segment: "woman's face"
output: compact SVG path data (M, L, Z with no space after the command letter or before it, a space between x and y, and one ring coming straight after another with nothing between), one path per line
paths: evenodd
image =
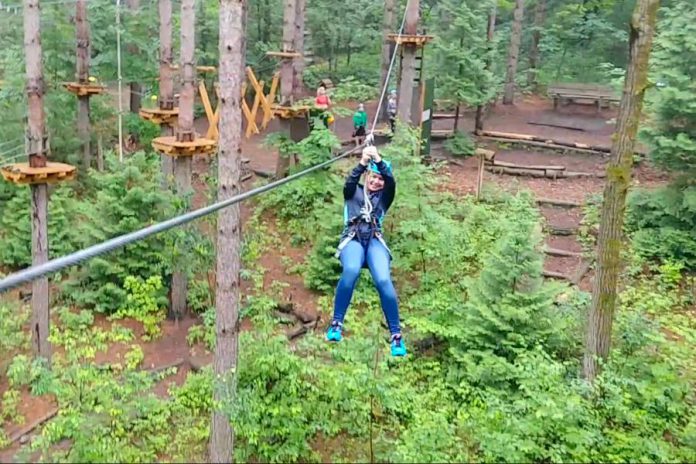
M383 177L379 174L373 172L369 172L367 179L367 187L370 192L374 192L383 189L384 185L384 181Z

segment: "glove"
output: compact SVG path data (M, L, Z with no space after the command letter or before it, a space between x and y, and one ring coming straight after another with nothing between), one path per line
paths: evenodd
M367 148L370 148L368 147L367 147L363 150L361 160L360 159L360 164L367 167L371 159L369 152L367 152Z

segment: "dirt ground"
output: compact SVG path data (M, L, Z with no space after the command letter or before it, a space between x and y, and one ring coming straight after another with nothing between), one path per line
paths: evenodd
M558 140L605 146L610 146L616 109L598 111L593 106L571 105L554 111L549 101L536 97L523 97L513 106L495 105L486 122L486 129L537 135ZM166 395L169 383L181 384L190 370L189 359L194 358L205 364L213 359L202 346L189 347L186 341L187 330L198 321L192 317L177 323L165 320L162 330L164 335L155 341L141 344L145 355L143 369L156 369L183 360L176 374L159 383L154 390L158 395ZM597 177L558 179L519 177L484 172L484 187L493 185L512 192L522 189L531 190L536 197L583 202L591 195L601 194L605 180ZM287 273L288 257L291 265L302 262L307 251L284 242L282 246L271 250L261 258L261 264L267 271L263 281L267 289L273 281L287 282L283 297L295 304L315 313L323 312L317 305L317 296L304 288L301 276ZM563 155L533 150L513 149L497 149L496 159L525 165L540 164L564 165L569 170L598 174L605 171L608 157L600 155ZM449 159L440 169L443 188L458 195L474 194L477 172L477 160L470 158L450 159L440 143L433 143L433 156ZM243 141L242 156L249 159L249 167L255 170L274 173L277 156L276 151L262 143L270 132L280 130L277 121L272 121L268 129ZM548 225L558 228L576 228L582 219L582 211L578 208L563 208L543 206L540 211ZM36 398L23 391L20 410L29 425L55 407L55 400L49 397ZM206 175L215 175L210 169L211 164L205 158L196 158L194 164L195 208L208 204ZM570 276L577 272L587 258L546 256L545 270ZM634 168L633 186L656 186L665 182L666 178L644 162ZM576 237L548 235L544 240L547 247L576 252L584 251ZM128 349L128 345L116 344L105 353L97 353L96 363L119 362ZM352 129L351 116L337 119L333 129L342 140L349 140ZM473 111L464 111L459 125L460 129L472 131L473 127ZM18 443L0 453L0 462L10 461L18 448ZM435 120L434 129L451 129L454 120ZM591 289L592 273L588 272L580 282L580 288ZM251 213L249 202L241 205L243 221L247 221ZM5 424L6 431L10 436L24 427L15 424ZM376 108L376 101L365 103L370 122ZM207 127L205 119L196 122L197 132L204 133ZM254 176L243 183L243 189L250 189L258 178ZM97 317L97 325L106 328L111 324L102 317ZM139 336L143 329L135 322L124 324L131 326ZM8 389L7 379L0 380L0 395ZM558 128L540 124L560 124L574 129ZM243 283L242 293L249 290L248 283ZM251 326L246 320L242 328L248 330ZM358 103L352 102L348 106L353 109Z

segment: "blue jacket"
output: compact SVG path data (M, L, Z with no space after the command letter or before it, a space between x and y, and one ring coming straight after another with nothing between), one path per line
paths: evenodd
M375 165L384 179L384 186L382 190L368 194L373 206L372 214L374 225L360 220L364 199L363 185L359 183L361 175L368 169L359 163L347 177L343 190L344 198L344 228L340 238L342 242L355 226L356 238L365 244L377 232L381 233L383 220L394 199L396 183L392 171L383 160Z

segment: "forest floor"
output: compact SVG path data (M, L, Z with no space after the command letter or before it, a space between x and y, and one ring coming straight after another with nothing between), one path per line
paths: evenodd
M610 147L616 109L598 112L593 106L570 105L554 111L549 101L536 97L525 97L512 107L494 106L486 122L486 130L532 134L567 142L577 142ZM140 342L141 324L129 320L125 325L134 330L145 356L141 369L155 369L175 365L179 368L176 373L158 383L154 390L157 395L166 395L169 383L182 384L192 366L209 365L213 356L200 344L191 346L185 341L189 328L201 321L192 317L176 323L168 320L163 323L162 336L151 342ZM320 329L329 317L330 308L321 308L316 294L305 289L301 275L289 272L289 268L302 262L307 250L292 246L281 238L281 246L272 247L262 256L260 264L265 270L263 288L267 290L275 281L289 284L282 289L284 299L305 310L323 316ZM601 194L605 179L594 177L550 179L512 176L484 172L484 189L493 185L507 191L530 190L538 198L583 202L593 195ZM609 157L601 155L562 154L517 148L485 142L484 146L496 150L496 159L521 164L544 164L565 165L568 170L601 173L605 171ZM3 427L8 436L15 439L12 445L0 451L0 462L10 462L20 446L38 431L36 424L56 409L55 399L49 396L33 397L24 387L18 409L25 420L24 424L4 423ZM546 235L545 242L548 247L574 252L586 252L577 234L584 215L581 208L540 205L540 211L547 223L545 230L562 229L572 232L568 235ZM446 161L437 165L442 179L438 187L459 195L474 194L477 174L477 160L473 158L453 158L446 153L441 143L433 143L433 156ZM278 129L277 122L273 120L265 132L243 140L242 153L253 170L274 173L277 155L275 150L262 144L266 135ZM590 252L582 256L563 257L547 256L545 270L573 278L590 263ZM209 203L206 176L215 176L208 159L195 158L193 184L196 190L193 206L197 208ZM633 185L658 186L667 180L642 160L634 169ZM95 363L120 363L128 347L124 344L115 344L106 352L98 354ZM337 118L333 129L341 140L349 140L352 129L351 117ZM464 111L458 127L469 132L473 129L473 111ZM578 282L581 289L591 290L592 273L589 269ZM435 120L434 129L452 129L453 120ZM249 203L241 203L243 220L247 222L252 213ZM98 314L94 324L107 329L111 323ZM566 129L535 124L529 122L558 124L582 129ZM0 397L8 388L8 380L4 375L0 380ZM198 132L204 133L208 123L203 119L196 122ZM252 188L258 178L254 176L244 182L244 189ZM375 114L375 101L365 104L369 115ZM17 300L19 293L13 292L2 297ZM242 330L252 329L251 322L244 320ZM269 230L270 234L283 237L273 230ZM273 229L271 220L265 222ZM346 106L356 108L354 103Z

